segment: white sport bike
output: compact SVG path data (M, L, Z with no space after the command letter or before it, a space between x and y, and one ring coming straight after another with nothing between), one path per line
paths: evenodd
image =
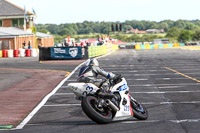
M81 105L83 110L88 117L92 120L96 122L96 123L103 124L109 123L114 120L124 120L129 118L134 117L140 120L146 120L148 117L148 113L145 107L134 99L129 93L129 88L127 84L127 82L124 77L121 78L117 80L119 81L107 80L103 80L101 83L99 88L95 85L91 83L69 83L68 86L74 93L76 96L77 100L82 100ZM109 82L109 87L108 89L101 86L106 82Z

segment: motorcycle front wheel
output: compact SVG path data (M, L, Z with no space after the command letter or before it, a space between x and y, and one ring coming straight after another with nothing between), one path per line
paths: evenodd
M112 112L108 109L101 107L103 108L99 108L98 105L98 101L96 97L92 96L87 96L83 98L81 104L83 110L86 115L92 120L97 123L102 124L106 124L111 122L112 120Z
M140 120L146 120L148 117L148 112L146 108L140 103L135 100L131 99L131 104L132 110L134 117Z

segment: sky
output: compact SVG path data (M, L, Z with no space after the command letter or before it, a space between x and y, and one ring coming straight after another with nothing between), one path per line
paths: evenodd
M159 22L166 19L171 20L177 20L181 19L188 20L193 20L200 19L200 0L7 0L23 8L25 6L28 11L32 12L32 9L34 9L37 15L37 19L35 20L36 24L51 24L74 23L88 21L99 22L103 21L108 22L117 22L115 21L124 22L127 20L142 20L155 21Z

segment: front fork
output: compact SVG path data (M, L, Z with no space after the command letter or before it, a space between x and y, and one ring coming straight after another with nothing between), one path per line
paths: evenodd
M131 96L130 95L131 104L132 102L133 106L134 109L140 112L144 112L144 110L141 104L136 101L136 99L135 99ZM131 105L131 106L132 106L132 105Z

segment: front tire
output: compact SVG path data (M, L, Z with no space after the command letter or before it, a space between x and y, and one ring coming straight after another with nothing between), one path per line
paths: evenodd
M87 96L83 98L81 104L82 108L85 113L89 118L97 123L102 124L106 124L111 122L112 120L112 113L109 109L103 108L100 109L99 107L98 109L97 102L98 101L96 97L92 96Z
M131 104L132 110L134 117L138 119L139 120L146 120L148 117L148 112L146 108L140 103L135 100L132 100L131 98Z

